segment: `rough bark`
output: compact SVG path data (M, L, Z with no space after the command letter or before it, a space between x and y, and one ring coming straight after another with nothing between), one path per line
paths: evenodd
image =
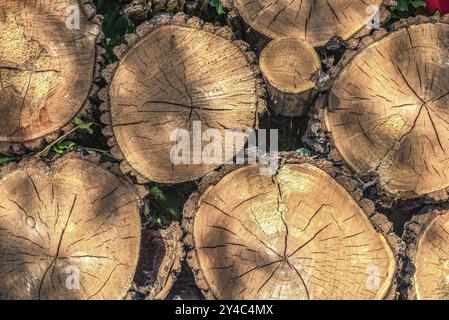
M182 239L182 232L179 222L174 222L167 229L153 230L142 230L142 241L140 258L131 292L137 293L134 297L130 294L129 298L138 298L142 297L147 300L158 300L165 299L169 293L181 270L181 266L185 255Z
M438 18L419 17L401 21L393 25L391 33L384 30L375 31L374 35L352 41L353 50L347 51L339 63L332 71L333 80L328 99L325 94L320 97L311 112L311 120L304 141L313 147L317 152L325 154L334 161L347 163L360 176L377 175L379 195L393 198L408 199L426 196L428 200L442 201L447 198L446 189L449 185L446 179L448 160L446 156L448 128L446 124L449 120L445 105L449 102L447 92L448 82L446 61L449 55L447 38L449 34L448 17Z
M318 93L315 83L319 76L321 69L321 63L320 58L314 48L306 42L292 38L282 38L284 39L274 40L267 45L263 50L260 57L260 68L266 83L272 104L271 107L278 113L284 116L292 116L296 117L303 116L308 110L308 108Z
M0 298L5 299L122 299L130 288L138 260L139 254L141 229L140 220L141 197L139 189L134 189L128 182L112 174L94 163L80 159L74 155L67 155L50 164L45 163L35 158L29 158L17 164L11 164L0 170Z
M174 12L181 11L185 10L185 12L189 13L194 11L198 4L198 0L133 0L131 1L123 1L127 4L124 5L122 10L123 14L136 19L145 19L154 14L165 11L168 12Z
M100 66L103 60L101 55L103 51L99 46L102 38L101 21L95 14L95 10L88 1L62 0L13 1L1 0L0 5L0 72L0 94L3 98L0 102L0 153L7 154L23 153L28 149L34 150L41 148L44 143L55 140L62 130L66 132L71 129L74 117L88 113L91 106L90 99L95 97L98 90L96 82L100 80ZM71 13L70 6L77 6L80 10L80 29L68 28L66 24Z
M224 129L249 129L258 127L258 115L265 110L266 103L263 99L265 93L258 68L255 64L255 56L242 41L233 40L230 30L225 27L217 28L194 17L188 19L186 15L179 13L173 17L162 15L137 27L137 34L128 36L128 45L117 47L115 51L119 57L119 62L107 67L105 71L105 78L110 85L100 92L100 96L105 102L101 108L106 111L101 118L107 126L103 133L109 136L113 154L122 161L122 170L137 177L139 182L177 183L196 179L213 170L222 164L193 163L191 155L189 164L173 165L171 158L172 147L176 144L169 139L175 130L187 130L190 134L190 141L193 141L192 128L195 121L200 122L203 129L217 129L224 136ZM208 143L202 141L202 148Z
M374 0L364 1L349 1L345 0L333 1L314 1L310 0L286 1L259 1L233 0L232 5L228 4L231 8L235 8L238 13L249 27L268 38L275 39L288 37L297 38L307 41L315 47L322 46L328 42L332 37L337 36L345 40L361 31L364 33L371 31L365 27L369 21L372 12L366 10L370 6L377 6L380 10L379 21L383 23L388 15L386 5L390 5L391 1Z
M187 234L184 241L190 249L187 260L194 272L196 282L206 298L211 299L377 299L395 298L395 273L400 241L393 233L391 225L384 216L375 212L373 203L362 196L359 183L342 167L337 168L329 162L284 154L280 170L273 176L260 176L258 165L251 165L226 174L215 173L204 178L197 193L190 198L185 207L183 224Z
M449 206L447 203L439 206L429 206L423 209L419 214L414 216L411 221L406 224L403 237L407 245L407 249L403 252L401 279L401 290L404 297L410 300L414 299L425 300L447 300L449 297L449 256L446 249L447 245L449 232L448 223L449 213L448 215Z

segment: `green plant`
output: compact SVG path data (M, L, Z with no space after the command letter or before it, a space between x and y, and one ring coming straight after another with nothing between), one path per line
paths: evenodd
M53 151L57 153L58 154L62 155L65 151L73 149L75 146L76 148L76 143L72 141L64 141L59 144L58 144L53 147Z
M80 129L85 130L90 134L94 133L93 132L92 126L95 124L92 122L86 122L80 118L76 117L74 120L75 127L66 133L50 144L41 151L38 154L39 157L44 157L48 156L48 154L52 149L59 154L58 150L63 152L68 149L68 145L64 145L62 148L58 148L65 140L67 137L76 131ZM70 146L70 148L72 147L74 146Z
M16 157L10 156L0 155L0 166L3 165L7 164L14 161L20 160L20 157Z
M174 220L179 221L181 218L181 209L185 200L182 196L174 194L168 190L164 190L157 186L151 186L148 198L151 206L155 210L154 214L146 214L147 221L144 225L157 226L162 226L167 225Z
M88 154L100 154L101 156L100 162L104 162L117 163L118 161L113 155L106 151L100 149L88 147L78 146L75 142L68 140L60 143L56 145L52 148L54 152L60 155L64 154L67 151L77 148L77 150L85 152Z
M401 18L405 18L411 16L415 16L421 14L426 14L425 7L426 9L426 2L422 0L398 0L397 5L394 11L392 16L393 20L397 20Z
M106 151L100 149L88 147L77 147L81 150L86 152L90 154L96 153L101 155L101 157L100 161L102 162L117 163L119 162L113 155Z
M120 10L121 10L120 6L114 1L110 1L96 0L94 2L97 8L97 12L104 16L102 29L104 33L105 37L104 43L106 51L106 56L109 63L114 63L117 59L113 52L114 47L123 43L124 36L135 31L135 26L132 20L126 16L121 14Z
M225 11L223 6L220 0L208 0L208 4L213 7L215 8L216 12L218 15L222 15L225 14Z

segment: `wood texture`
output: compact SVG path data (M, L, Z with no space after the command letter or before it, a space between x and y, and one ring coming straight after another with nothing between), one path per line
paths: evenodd
M298 39L290 38L284 38L271 41L263 50L260 56L260 68L267 85L272 103L272 108L278 113L284 116L303 116L318 93L314 86L321 70L321 62L317 53L313 47L307 43Z
M49 166L35 159L31 159L21 162L18 166L4 169L0 176L0 298L5 299L122 299L130 288L137 263L140 245L140 200L129 184L90 162L69 158L62 158ZM79 289L67 285L78 273L74 270L79 270Z
M189 254L189 263L193 268L198 286L210 297L221 299L379 299L385 298L392 284L396 266L394 255L385 238L376 231L357 203L347 191L326 173L312 164L285 164L275 176L260 176L258 165L249 166L228 174L215 185L209 187L193 204L192 221L184 220L189 235L186 239L188 245L193 244L193 249Z
M447 188L449 184L447 177L449 160L447 156L449 115L447 108L449 103L447 70L449 25L440 22L410 25L393 32L360 52L346 65L333 84L329 99L329 106L325 111L325 118L327 129L331 134L336 147L345 161L361 175L375 170L389 191L403 198L417 197Z
M224 138L224 129L247 129L257 127L258 113L265 108L260 98L264 93L252 64L254 56L249 53L245 54L241 43L233 43L228 30L224 28L215 28L209 24L203 25L196 17L186 21L185 15L179 14L172 19L165 17L166 21L151 24L140 40L135 42L127 52L122 55L112 79L109 92L110 114L110 124L115 145L131 170L143 181L154 181L164 183L175 183L197 179L220 165L220 163L207 164L204 160L199 164L195 164L191 155L189 164L173 165L170 156L176 141L170 141L170 137L178 129L192 132L193 122L200 122L202 131L209 129L217 129ZM195 138L190 134L191 146ZM210 142L200 142L203 147Z
M0 97L0 142L25 142L39 138L59 130L73 119L86 103L93 84L96 61L96 42L100 32L98 25L89 21L80 10L80 29L70 29L65 25L70 13L65 8L78 4L77 0L40 0L34 1L28 0L18 1L0 0Z
M437 216L425 229L420 238L417 249L415 261L416 273L415 271L414 279L416 294L416 298L422 300L445 300L449 299L449 255L446 248L449 242L449 215L447 212L443 215Z
M153 230L142 230L142 238L140 258L134 280L133 291L137 293L143 298L147 300L161 300L167 297L181 270L181 264L184 259L185 255L182 239L182 231L179 222L173 222L170 226L165 229Z
M288 37L297 38L307 41L316 47L321 46L328 42L332 37L336 35L346 40L365 26L369 20L370 14L366 11L368 6L373 5L380 7L382 0L376 0L352 1L350 0L296 0L291 1L283 0L279 1L265 0L234 0L234 4L246 23L252 28L266 36L272 39Z

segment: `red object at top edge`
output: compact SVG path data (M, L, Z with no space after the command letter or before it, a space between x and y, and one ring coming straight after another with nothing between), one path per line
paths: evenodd
M449 13L449 0L426 0L427 7L427 11L431 14L436 13L434 12L438 11L443 15Z

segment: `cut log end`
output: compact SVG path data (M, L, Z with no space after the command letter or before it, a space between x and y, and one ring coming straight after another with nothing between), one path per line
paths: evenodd
M142 233L142 245L140 259L134 280L134 287L132 291L138 294L148 300L158 300L165 299L169 293L181 270L181 265L185 255L182 239L182 231L179 223L176 222L171 224L167 229L153 230L144 230Z
M110 121L116 146L134 174L144 181L154 181L162 183L177 183L196 179L213 170L228 160L221 152L211 161L195 160L190 150L193 143L202 144L201 151L208 143L193 135L196 127L200 135L207 129L220 132L223 138L225 129L240 129L244 131L256 127L259 109L263 106L261 98L264 93L255 71L253 57L231 41L229 31L224 28L215 28L211 25L204 25L198 19L192 18L187 21L181 13L172 18L164 16L153 21L144 32L146 26L137 29L142 36L126 53L122 55L110 85ZM173 146L184 143L188 145L181 150L174 151ZM185 156L188 152L187 158L181 158L178 162L173 158ZM222 142L218 141L224 153L224 138Z
M89 106L88 96L92 90L98 56L96 44L100 35L100 27L94 22L88 20L81 9L79 2L75 0L40 1L16 1L0 0L0 7L0 73L0 97L0 143L23 143L42 138L58 131L72 120L84 107ZM69 25L70 16L79 10L79 27Z
M351 1L349 5L347 0L329 1L324 1L320 2L309 0L296 0L292 1L284 0L271 3L259 0L255 1L241 0L235 0L234 2L238 11L246 23L260 33L272 39L289 37L302 39L310 43L316 47L326 44L332 37L336 35L344 39L349 38L367 25L370 16L374 14L373 8L380 8L382 0Z
M406 226L405 237L408 244L407 256L410 262L406 265L405 272L406 295L408 299L431 300L447 300L449 297L449 256L446 249L449 242L449 213L447 205L443 208L428 208L415 217Z
M140 199L127 182L113 175L96 165L84 160L63 157L49 166L36 159L31 158L1 170L0 176L0 298L5 299L122 299L130 288L138 259L140 243Z
M298 39L289 38L285 38L271 41L263 50L260 57L260 69L267 84L274 110L284 116L303 116L307 111L308 106L312 103L318 92L315 88L315 82L319 75L321 68L321 64L319 56L313 47L307 43Z
M261 176L257 165L246 167L226 175L215 185L208 187L202 195L192 199L194 203L189 207L194 212L185 212L184 225L188 232L185 242L191 249L188 260L194 271L197 283L207 298L229 299L383 299L390 295L396 267L395 255L383 235L377 232L352 196L328 174L311 163L284 164L276 176Z
M433 23L421 23L414 26L412 22L389 34L385 32L380 39L372 41L370 45L361 49L356 55L350 54L351 59L343 59L342 71L338 73L331 89L329 100L322 116L330 141L331 148L336 148L341 156L358 174L363 175L374 171L379 175L382 186L396 197L407 199L424 196L446 189L449 185L447 177L449 160L446 153L449 146L448 131L449 114L447 110L449 103L447 70L449 25L441 22Z

